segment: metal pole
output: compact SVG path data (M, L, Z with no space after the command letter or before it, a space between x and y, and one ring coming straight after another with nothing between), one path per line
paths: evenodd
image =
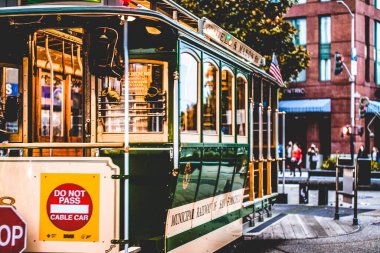
M351 16L351 64L350 83L351 87L350 96L351 99L350 104L351 129L351 130L353 134L355 131L355 105L354 107L355 100L354 96L355 92L355 76L357 71L356 70L356 61L354 61L354 57L356 57L355 40L354 42L355 30L355 16L354 14L343 0L341 0L337 1L338 4L342 4L348 11ZM350 151L352 163L353 166L354 164L354 153L355 145L354 140L355 142L355 136L351 133L350 142Z
M173 76L174 80L173 95L173 104L175 109L174 110L173 115L174 119L173 126L173 165L175 171L178 171L179 167L179 156L180 148L179 144L180 140L179 141L180 136L179 131L179 121L180 123L179 115L179 99L180 101L179 94L179 75L178 71L175 71ZM159 128L156 129L159 130Z
M286 113L284 112L282 112L282 134L283 152L283 162L282 167L283 165L282 183L282 192L285 193L285 171L286 167L285 164L286 158L285 153L285 121Z
M335 180L336 187L335 204L335 213L334 220L339 220L339 193L338 195L339 187L339 157L338 159L338 164L336 166L336 182Z
M259 161L262 161L263 157L263 118L263 106L260 102L259 107Z
M124 151L125 149L124 158L124 167L125 169L124 174L129 177L129 65L128 42L128 26L127 17L125 17L124 24L124 32L123 36L124 42L123 40L124 48L123 46L124 52L124 98L125 102L124 107L125 120L124 125ZM129 236L129 179L124 180L124 239L127 243L125 245L125 252L128 252L129 242L128 244Z
M271 108L272 107L268 106L267 111L267 160L270 161L271 157Z
M354 172L354 212L353 225L358 225L358 219L357 202L357 189L358 169L357 163L355 163Z
M249 102L249 109L251 117L249 121L249 136L250 154L250 162L253 162L254 158L254 147L253 138L254 132L253 127L254 111L254 102L252 97Z

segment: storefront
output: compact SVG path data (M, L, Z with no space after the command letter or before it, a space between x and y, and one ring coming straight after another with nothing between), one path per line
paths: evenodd
M307 150L313 142L318 148L321 154L320 161L324 157L330 155L331 151L331 99L302 99L298 100L282 100L279 104L280 111L286 111L286 141L297 142L301 147L304 156L306 157ZM303 165L307 168L307 163Z

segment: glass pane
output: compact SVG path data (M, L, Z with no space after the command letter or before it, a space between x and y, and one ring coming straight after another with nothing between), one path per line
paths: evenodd
M200 149L196 148L181 148L180 166L174 198L173 204L173 208L179 206L194 202L195 195L198 183L200 173L201 165L200 156L201 158Z
M331 80L331 63L330 59L324 59L320 60L320 76L321 74L320 80L322 81L326 81Z
M246 147L239 147L237 150L237 165L235 168L235 172L233 182L232 191L243 188L245 179L248 171L248 148Z
M6 123L5 130L9 133L19 133L19 124L18 119L20 111L19 98L19 70L15 68L5 68L5 89L6 99L5 108L9 116L5 115ZM1 128L3 129L3 125Z
M216 108L217 88L217 76L218 70L213 64L209 63L205 63L204 67L205 73L203 92L203 131L206 133L211 133L216 134L216 128L217 112Z
M219 148L215 147L205 147L204 150L203 162L199 187L196 199L198 201L207 198L212 197L216 186L216 182L220 163L220 153Z
M129 129L130 133L162 132L164 121L166 114L165 106L166 100L166 94L163 88L163 78L164 64L140 63L129 63ZM98 130L110 133L124 133L124 110L125 98L124 77L120 80L114 77L106 77L99 80L99 111Z
M237 110L236 117L237 127L237 131L239 136L246 136L246 92L247 82L246 78L238 77L237 82Z
M197 132L197 106L198 84L199 79L198 74L198 62L194 57L187 53L181 54L180 79L181 84L180 93L180 98L181 128L181 132Z
M120 80L114 77L108 77L101 80L101 87L102 85L100 96L99 121L104 127L104 132L115 133L124 133L124 101L124 97L125 97L123 93L124 89L124 79Z
M230 192L232 187L232 179L234 171L236 160L235 148L224 148L222 152L222 158L220 170L217 187L215 196L216 195L217 195L225 193Z
M331 43L331 20L330 16L324 16L326 17L321 17L320 22L320 39L321 39L320 43Z
M227 70L223 70L222 73L222 85L221 90L222 96L221 100L222 118L222 124L221 131L223 135L232 135L233 113L232 114L233 110L232 104L233 100L233 92L234 76L231 72Z
M164 102L165 96L163 92L163 64L139 63L131 63L130 65L129 90L130 94L129 101L130 114L129 125L129 131L137 133L140 132L162 132L163 128L163 122L165 114Z
M51 81L50 73L43 72L40 79L41 91L41 129L40 136L50 136L50 126L51 122L50 117L50 110L52 102L53 104L53 112L52 116L53 132L53 136L60 137L64 136L63 128L64 118L62 111L64 105L63 94L63 82L61 77L57 75L54 76L53 83ZM53 101L51 101L51 85L53 85L52 91L53 93Z
M307 42L306 37L307 36L306 29L306 19L304 18L298 18L300 19L295 19L291 20L291 21L293 25L298 31L298 32L293 39L293 43L296 45L306 45Z
M82 80L73 78L71 81L71 117L70 132L70 136L75 137L81 137L82 135L82 127L83 103L82 99L83 95L83 91Z

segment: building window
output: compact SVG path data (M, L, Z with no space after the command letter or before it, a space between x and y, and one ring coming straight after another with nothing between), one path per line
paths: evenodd
M370 59L369 55L370 45L370 20L369 16L365 16L365 28L364 26L365 34L365 46L364 50L365 66L365 80L366 82L370 82Z
M322 81L326 81L331 80L331 61L330 57L331 41L331 17L329 16L324 16L320 17L320 34L319 53L320 65L319 63L320 71L320 80Z
M375 54L375 61L374 74L375 84L379 85L380 83L380 22L376 21L375 22L375 48L374 46Z
M203 97L203 132L206 134L217 134L217 124L218 120L217 115L217 98L218 76L218 68L213 64L207 61L204 65L204 74Z
M293 42L295 46L301 46L306 47L307 41L307 35L306 18L296 18L298 19L293 19L290 21L294 27L298 30L298 32L293 39ZM305 69L301 71L295 79L292 80L295 82L302 82L306 81L306 71Z
M199 81L198 72L199 64L196 58L194 58L191 54L187 53L181 53L180 79L181 83L180 98L181 127L181 133L187 132L198 133L198 108L198 99L197 101L198 93L198 79Z
M380 9L380 0L374 0L374 4L375 8Z
M332 0L320 0L320 2L330 2Z
M299 4L303 4L307 3L307 0L300 0L296 3Z

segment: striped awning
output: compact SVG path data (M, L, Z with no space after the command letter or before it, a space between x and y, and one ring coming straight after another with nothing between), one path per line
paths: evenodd
M369 105L367 107L366 112L369 113L376 113L374 112L380 113L380 101L374 101L370 100Z
M283 100L279 102L279 109L280 111L284 111L288 113L300 113L315 112L319 112L326 113L331 112L331 99L303 99L301 100Z

